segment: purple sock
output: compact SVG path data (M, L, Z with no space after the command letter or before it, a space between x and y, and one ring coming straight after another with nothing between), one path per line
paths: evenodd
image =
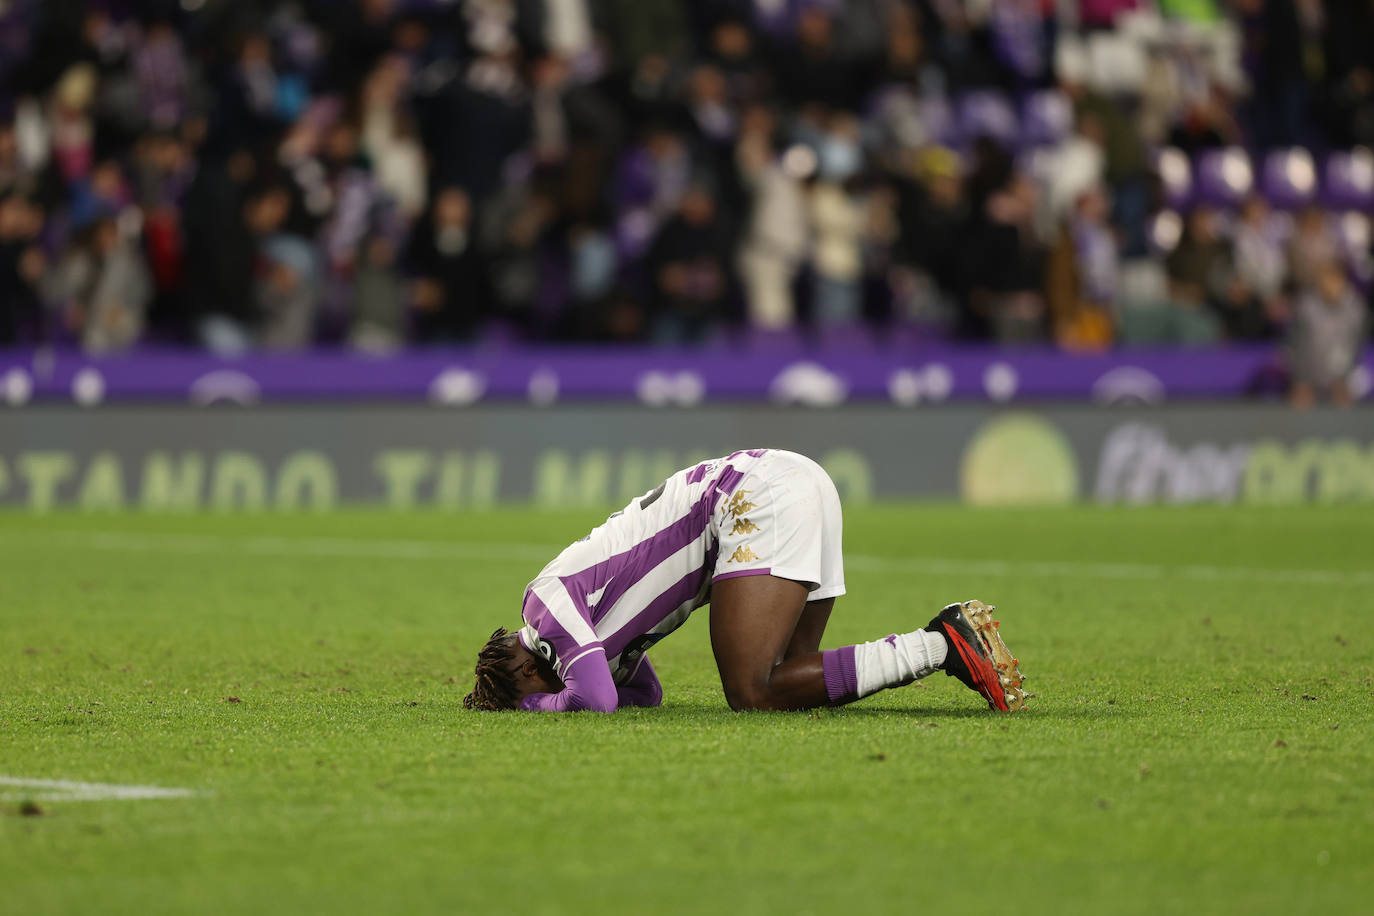
M848 646L837 649L823 651L822 656L824 676L827 692L832 705L839 705L856 699L858 694L858 684L855 660L855 646Z

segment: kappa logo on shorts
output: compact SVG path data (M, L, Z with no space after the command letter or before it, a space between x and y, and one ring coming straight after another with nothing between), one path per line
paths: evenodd
M756 561L760 559L752 550L748 545L740 545L734 552L727 562L737 562L742 563Z
M757 504L748 500L748 496L751 491L739 490L732 497L725 509L726 518L736 519L757 508Z
M759 526L755 525L750 519L745 518L735 520L731 531L731 535L749 534L760 530Z

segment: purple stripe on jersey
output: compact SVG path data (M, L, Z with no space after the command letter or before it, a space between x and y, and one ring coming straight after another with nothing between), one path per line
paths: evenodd
M608 657L613 658L622 652L631 641L645 634L683 604L693 600L700 589L702 578L702 570L693 570L650 602L643 610L622 627L605 642Z
M854 645L837 649L824 651L822 657L824 678L828 696L832 705L838 705L857 698L858 688Z
M705 492L684 516L664 530L625 551L580 572L560 578L577 608L586 610L586 596L606 584L606 590L588 615L593 623L599 622L632 585L666 559L700 537L709 525L712 513L721 495L731 495L745 474L727 465L714 485ZM713 570L715 555L714 548L708 555L703 571Z
M687 475L685 479L687 484L694 484L699 482L704 479L711 466L711 462L704 462L691 470Z
M756 458L762 457L767 451L767 449L751 449L749 450L742 450L731 454L727 460L732 460L742 455L747 455Z
M727 466L710 492L711 498L711 511L713 511L721 496L727 496L732 495L744 476L744 472L738 471L732 466Z
M608 583L594 610L589 613L593 624L601 620L632 585L665 560L700 537L710 524L710 510L707 498L703 496L687 514L659 533L640 542L630 549L590 568L560 579L579 608L585 608L586 596L601 587L600 583ZM700 578L702 569L694 572Z
M758 575L771 575L771 569L767 568L761 568L757 569L748 569L731 571L714 576L713 582L718 582L724 580L738 577Z
M708 488L686 514L668 527L625 551L586 569L560 579L576 607L595 624L603 618L635 583L665 560L697 539L707 530L714 510L721 496L732 494L744 477L744 473L727 464L713 485ZM703 567L693 573L698 579L714 570L716 547L713 543ZM593 610L587 607L586 598L604 586L605 590Z
M596 583L611 580L619 573L629 552L619 554L570 576L561 576L559 580L569 595L575 607L592 621L593 625L610 605L606 603L604 592L595 610L587 605L587 597L602 587Z
M533 591L527 591L522 608L522 618L539 633L540 638L550 643L559 657L553 661L555 669L561 676L564 662L572 657L570 653L576 647L582 647L581 643L564 628L544 603ZM532 651L536 651L534 647L525 646Z

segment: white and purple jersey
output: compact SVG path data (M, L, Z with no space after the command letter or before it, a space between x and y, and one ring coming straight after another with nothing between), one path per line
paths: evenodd
M528 710L613 709L626 703L626 690L659 689L645 652L709 601L712 583L735 576L771 574L808 582L816 598L844 593L839 563L838 498L824 470L804 456L772 449L751 449L683 469L612 516L585 537L562 551L526 588L522 612L525 624L518 635L524 647L546 659L566 686L564 692L527 696L521 705ZM826 525L790 513L794 510L833 515L832 548L822 562L821 541Z

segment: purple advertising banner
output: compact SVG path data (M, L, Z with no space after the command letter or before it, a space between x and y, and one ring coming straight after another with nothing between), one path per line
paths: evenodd
M283 354L260 353L229 359L173 349L142 349L128 354L94 357L75 351L0 351L0 404L50 403L232 403L241 404L326 401L417 401L456 406L478 403L634 402L655 405L756 401L826 406L850 402L885 402L908 406L949 401L1065 401L1106 403L1179 401L1277 395L1284 388L1283 350L1274 346L1122 351L1080 356L1050 349L938 346L886 347L882 345L810 348L798 343L693 349L502 347L411 351L379 357L339 350ZM1367 351L1351 382L1358 397L1367 398L1374 369L1374 352Z

